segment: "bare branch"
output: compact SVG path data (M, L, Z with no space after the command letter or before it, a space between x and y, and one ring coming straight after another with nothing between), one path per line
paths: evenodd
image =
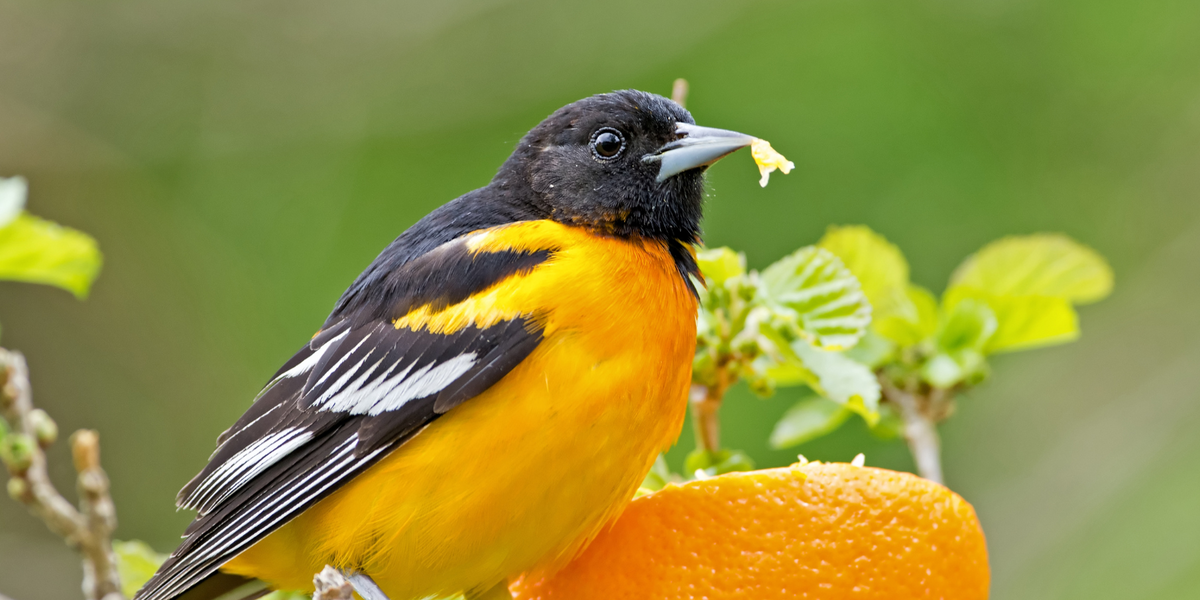
M695 441L698 448L712 453L719 448L719 420L717 414L720 404L719 398L716 403L710 400L710 391L708 387L700 384L692 384L689 393L689 401L692 411Z
M928 401L924 402L914 394L898 387L883 373L878 376L886 400L893 403L899 410L905 425L904 433L919 473L922 477L940 484L944 482L940 458L940 443L934 418L928 412Z
M737 380L737 375L733 373L729 364L731 360L717 366L716 380L712 385L694 384L690 387L689 398L692 411L697 446L711 454L720 450L720 432L718 412L726 392Z
M100 465L99 435L93 430L78 430L71 438L72 452L77 473L77 488L86 528L89 534L85 539L83 550L88 559L84 561L85 569L84 588L109 600L108 596L116 592L119 598L120 582L115 553L112 546L111 537L117 525L115 507L109 492L109 480Z
M686 101L689 89L689 85L686 79L679 78L674 81L672 89L672 100L682 107L686 106Z
M83 592L88 600L119 600L123 598L111 538L116 522L115 510L109 491L108 479L100 465L98 436L94 431L82 430L72 436L72 452L78 477L77 482L81 508L77 509L59 493L49 478L44 449L55 441L57 428L45 412L34 408L26 361L21 353L0 348L0 365L2 385L0 396L0 409L12 429L11 439L4 441L8 451L5 461L11 476L8 486L9 495L23 504L53 531L82 554L84 574Z

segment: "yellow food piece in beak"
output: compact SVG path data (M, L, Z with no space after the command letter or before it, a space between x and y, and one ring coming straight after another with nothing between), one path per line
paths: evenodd
M760 186L765 187L768 183L770 173L778 169L784 174L788 174L795 166L793 162L789 161L781 154L774 150L766 140L756 138L751 145L751 153L761 173Z

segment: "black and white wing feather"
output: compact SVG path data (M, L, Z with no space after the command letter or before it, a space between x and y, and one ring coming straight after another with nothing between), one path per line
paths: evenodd
M424 305L448 306L536 267L554 251L473 254L461 241L452 241L383 273L378 267L383 255L367 273L382 272L377 287L356 284L351 291L365 296L366 300L343 299L325 328L283 366L237 423L221 436L207 466L179 493L178 506L199 511L182 544L137 595L137 600L165 600L179 596L212 575L223 564L323 498L415 435L421 428L459 404L487 389L528 356L542 339L535 315L526 315L483 327L469 325L449 334L393 326L392 318Z

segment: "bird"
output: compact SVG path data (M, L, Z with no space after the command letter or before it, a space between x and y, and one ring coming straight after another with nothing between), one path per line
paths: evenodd
M508 598L507 581L522 573L551 573L570 560L629 502L656 458L676 440L684 422L695 346L699 272L697 260L707 167L756 139L733 131L698 126L687 109L667 98L634 89L587 96L555 111L522 137L490 182L431 211L387 245L339 298L319 330L272 376L243 415L220 438L205 467L178 493L177 507L197 511L179 546L135 596L135 600L197 600L249 598L273 589L313 591L312 576L328 564L344 574L363 598L399 600L466 594L468 598Z

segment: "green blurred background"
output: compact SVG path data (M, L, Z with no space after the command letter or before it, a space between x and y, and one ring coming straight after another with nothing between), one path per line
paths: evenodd
M993 380L965 399L943 430L948 484L976 506L989 538L995 599L1200 597L1200 51L1200 4L1192 0L816 0L800 2L638 2L306 0L118 1L0 0L0 174L29 177L31 211L96 235L107 262L90 300L81 303L55 288L0 283L2 343L29 355L36 398L66 429L99 428L121 520L119 535L170 550L190 515L173 511L173 495L204 462L218 433L243 411L261 383L318 327L339 293L384 245L427 211L486 182L522 134L558 106L593 93L631 87L667 94L676 76L692 82L689 107L700 123L763 135L797 164L797 171L760 190L750 156L735 156L713 169L705 226L708 243L742 249L756 268L818 238L829 224L866 223L906 251L917 282L938 291L962 257L1004 233L1064 231L1109 257L1118 275L1115 296L1082 310L1084 338L1073 345L995 358ZM16 504L0 498L0 590L20 600L78 599L80 571L71 553ZM723 409L725 440L768 466L788 464L796 452L769 450L766 435L797 393L760 401L739 387ZM856 421L835 435L797 448L811 459L846 460L864 451L869 465L911 469L903 443L877 441ZM65 449L54 448L56 475L64 490L72 487Z

